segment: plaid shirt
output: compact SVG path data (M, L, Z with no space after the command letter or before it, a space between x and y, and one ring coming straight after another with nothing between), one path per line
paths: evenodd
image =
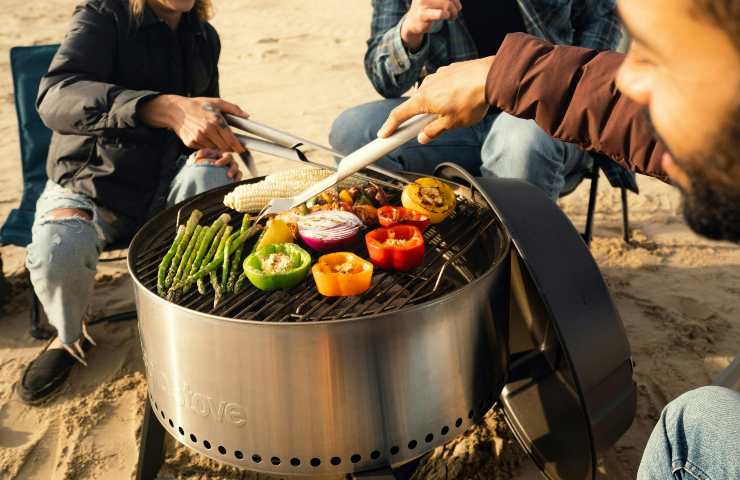
M386 98L399 97L426 75L454 62L478 58L478 52L474 41L464 22L464 9L455 20L435 21L419 50L413 53L407 51L402 42L400 33L401 21L409 8L412 0L372 0L373 12L370 37L364 61L366 72L375 89ZM528 33L558 44L567 44L602 50L611 50L616 48L622 36L622 29L616 14L616 0L516 0ZM636 191L637 187L633 175L625 177L626 169L606 161L604 170L612 185L626 187Z

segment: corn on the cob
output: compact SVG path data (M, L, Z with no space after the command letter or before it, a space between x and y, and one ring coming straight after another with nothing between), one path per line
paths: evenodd
M240 185L224 197L224 205L240 212L248 212L253 213L258 212L274 198L286 198L296 195L315 183L324 179L335 172L328 169L309 166L304 166L300 168L277 172L269 175L262 181L257 183ZM362 184L361 180L350 177L339 183L337 188L348 188L352 186Z

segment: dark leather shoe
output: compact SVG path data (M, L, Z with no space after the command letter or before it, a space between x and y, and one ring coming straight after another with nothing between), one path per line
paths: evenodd
M26 403L32 405L40 403L46 400L62 386L68 377L71 370L77 361L64 349L51 349L47 348L25 368L20 381L16 388L18 396ZM83 339L83 349L88 350L91 345Z

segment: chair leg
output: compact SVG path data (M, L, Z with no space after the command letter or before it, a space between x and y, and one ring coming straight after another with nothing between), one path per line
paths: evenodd
M598 165L595 161L592 173L588 206L585 229L583 234L583 238L586 244L590 247L590 243L592 238L593 222L598 190L599 174Z
M39 340L48 340L55 334L52 330L40 324L41 308L40 302L32 287L31 292L32 297L31 300L30 323L30 330L29 332L32 337Z
M162 464L164 456L164 444L166 432L156 417L156 413L153 410L149 399L147 397L146 402L143 424L141 432L138 462L137 465L136 480L154 480Z
M625 188L621 188L622 211L623 229L623 238L626 243L630 243L631 235L629 223L628 200L627 191Z

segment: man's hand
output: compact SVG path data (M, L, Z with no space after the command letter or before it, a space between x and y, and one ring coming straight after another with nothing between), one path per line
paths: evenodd
M433 22L440 20L446 20L455 18L462 8L460 0L413 0L409 9L403 20L401 27L401 38L405 47L411 51L415 51L419 49L423 42L424 36L431 28Z
M485 94L487 76L495 57L491 57L456 63L441 68L435 73L426 77L418 90L406 101L393 110L377 135L383 138L392 134L405 121L418 114L426 113L438 114L438 118L427 125L418 136L419 143L425 144L450 129L470 126L482 120L489 109Z
M234 158L234 154L229 152L224 152L213 149L201 149L192 153L188 159L188 163L197 164L207 164L224 167L228 168L227 176L235 181L240 181L242 174L237 163Z
M187 147L195 149L209 148L226 152L231 151L239 153L246 151L229 127L222 113L228 113L247 118L248 114L236 105L218 98L208 98L204 97L192 98L173 95L160 95L143 104L139 110L139 114L143 122L153 127L168 128L172 129Z

